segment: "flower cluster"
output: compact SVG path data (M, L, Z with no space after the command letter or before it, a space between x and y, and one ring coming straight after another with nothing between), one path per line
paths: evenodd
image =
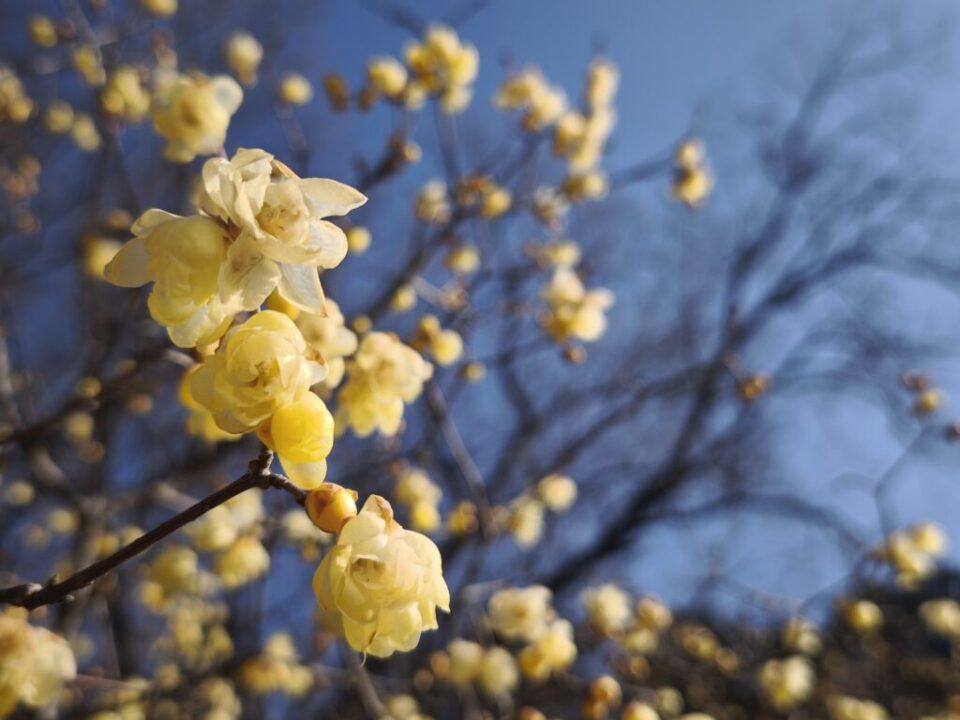
M706 158L703 143L697 139L690 139L681 144L677 150L674 159L675 169L674 174L673 195L681 203L692 209L698 209L703 205L712 190L713 180Z
M547 306L547 312L541 323L547 333L560 344L574 338L588 343L596 340L606 332L607 323L605 313L613 305L614 296L608 289L600 289L587 291L574 271L562 268L555 270L550 281L543 289L541 295Z

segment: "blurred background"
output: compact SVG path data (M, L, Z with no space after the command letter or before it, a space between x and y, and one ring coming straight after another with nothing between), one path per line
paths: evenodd
M767 629L796 614L829 624L839 599L895 584L889 563L869 561L893 531L933 522L953 541L939 565L955 566L960 528L956 479L960 261L956 124L960 9L952 2L892 3L675 0L671 3L559 0L446 2L181 0L174 16L154 18L136 2L0 1L0 61L18 75L36 110L26 123L0 123L0 158L7 195L0 213L0 389L7 428L0 513L0 578L40 581L122 540L125 527L148 528L242 472L257 450L252 438L213 446L186 435L177 388L183 365L164 361L165 334L147 317L145 293L113 288L85 270L93 241L129 238L111 211L133 217L153 206L188 215L201 160L183 166L166 162L151 123L118 123L101 113L97 93L69 64L70 32L55 47L38 49L26 29L37 12L98 38L104 66L142 65L148 75L171 48L178 69L229 74L223 46L232 32L245 29L264 46L259 75L230 124L224 149L263 147L304 177L330 177L355 185L370 197L348 222L370 229L371 245L322 277L351 326L359 316L408 340L427 311L464 337L464 358L438 370L395 438L342 436L329 459L331 481L391 498L401 467L422 467L443 492L438 506L445 521L461 503L490 504L504 529L488 535L435 529L456 611L414 654L368 665L375 674L411 678L430 653L468 630L492 589L544 583L563 617L582 618L581 590L611 581L633 595L655 594L674 610ZM551 224L535 213L535 189L563 183L564 162L551 155L549 138L521 131L518 117L491 102L510 73L535 65L576 104L590 63L600 56L619 67L615 125L600 160L608 190ZM341 112L324 92L324 77L338 73L353 91L362 88L369 59L401 53L432 22L446 22L480 53L471 106L456 116L380 105ZM224 676L277 630L292 630L301 654L335 666L338 650L295 628L313 627L312 564L279 527L290 498L264 493L263 537L272 557L269 574L221 596L235 650ZM160 661L151 647L171 626L137 602L147 556L48 619L67 637L85 637L88 674L149 677ZM615 293L605 334L594 342L557 342L542 331L540 293L549 275L530 250L569 238L580 246L583 283ZM473 173L489 173L512 192L515 210L493 223L468 216L432 231L413 210L423 184L440 177L452 188ZM565 513L546 512L541 536L528 548L517 542L517 502L552 472L575 479L578 499ZM323 691L297 701L257 698L248 717L346 717L348 701ZM679 203L677 149L693 138L702 144L713 187L703 202ZM99 142L87 149L44 126L43 111L58 99L93 117ZM480 271L461 277L444 265L446 248L465 243L479 250ZM300 107L277 98L287 73L301 73L313 86L313 98ZM392 137L420 146L423 159L384 173ZM82 518L68 533L51 532L49 513L66 507ZM26 154L40 167L34 192L22 188ZM956 595L951 570L936 570L931 586ZM420 297L403 313L391 299L409 285ZM468 703L432 710L436 717L470 717ZM82 384L92 377L108 392L91 401ZM465 368L482 364L486 374L478 383ZM108 653L104 627L120 639Z

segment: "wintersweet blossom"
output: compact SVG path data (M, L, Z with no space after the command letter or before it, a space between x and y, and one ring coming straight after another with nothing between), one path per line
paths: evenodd
M243 99L242 89L233 79L225 75L209 77L201 74L162 77L155 91L152 112L155 131L168 141L163 153L168 160L181 163L189 162L199 155L211 155L223 147L231 117L238 109Z
M616 585L608 583L594 588L589 588L582 593L582 600L587 612L591 626L600 634L608 635L617 634L625 629L631 617L631 603L630 596Z
M339 533L336 546L327 554L314 576L313 585L324 619L357 651L378 657L386 657L398 651L409 651L417 646L422 631L437 629L436 609L448 612L450 597L441 569L441 556L435 544L422 534L403 529L394 519L392 509L385 499L374 495L369 498L357 516L347 521Z
M488 623L495 633L504 639L513 641L534 642L545 634L554 615L551 605L552 593L548 588L538 585L521 588L505 588L494 593L488 601L487 612Z
M346 237L341 229L324 218L343 215L365 203L367 198L352 187L333 180L320 178L301 179L285 165L263 150L241 149L230 159L214 158L204 164L198 206L202 211L236 229L236 236L219 277L220 293L230 309L257 309L275 288L284 299L300 309L324 315L323 297L316 268L333 268L343 260L347 251Z
M236 31L228 38L225 48L226 63L242 85L250 86L256 83L260 64L263 58L264 51L261 43L247 31Z
M358 345L357 335L345 325L345 319L339 307L334 301L327 299L325 303L326 309L326 316L309 313L301 313L295 318L295 322L307 343L317 350L323 357L327 365L327 374L322 383L322 388L328 391L337 387L344 377L347 358L357 351Z
M444 25L431 25L425 32L421 42L410 42L405 48L404 55L411 72L428 94L439 96L441 108L447 113L456 114L463 111L469 103L472 95L472 85L476 78L479 66L479 55L474 45L462 43L457 34L452 28Z
M325 479L327 470L326 459L332 449L334 436L334 420L324 402L312 392L305 392L297 399L276 409L258 430L258 435L265 444L275 451L289 479L303 489L314 489Z
M519 665L524 676L533 681L545 681L555 672L565 670L573 664L577 656L577 647L574 641L573 625L565 619L557 619L550 624L545 632L534 642L523 649L519 656Z
M18 705L36 709L49 705L57 699L64 684L75 678L77 669L73 652L67 641L44 628L29 624L26 611L15 608L0 612L0 718L6 717L15 711Z
M226 228L210 218L201 216L181 217L153 208L136 219L131 229L135 237L126 243L106 267L105 276L109 282L122 287L139 287L150 282L154 284L148 299L148 306L151 316L166 329L174 343L182 347L191 347L215 341L226 331L231 318L221 301L218 279L221 268L228 256L229 238Z
M280 408L298 401L309 392L309 388L324 377L325 371L318 354L307 345L297 327L289 317L278 312L268 310L256 314L233 330L226 336L215 354L209 358L191 378L190 389L194 398L212 413L217 424L227 432L242 433L255 429Z
M770 660L763 664L758 673L758 680L768 700L774 708L780 712L787 712L806 699L812 694L816 678L809 660L802 656L794 656L781 660Z
M603 288L587 291L578 276L570 270L558 268L541 294L548 307L543 325L548 334L560 343L573 338L586 342L596 341L606 332L607 324L605 313L614 303L613 292Z
M366 437L376 430L384 435L393 436L399 431L405 403L411 403L421 394L424 382L432 376L433 368L413 349L405 345L393 334L373 332L364 336L356 353L347 363L347 379L338 397L338 407L335 415L338 434L350 427L358 436Z
M522 110L522 127L529 132L538 132L553 124L566 112L568 105L566 94L560 88L550 85L545 77L538 68L527 68L512 75L503 82L494 98L494 103L497 108L504 110Z
M191 376L199 369L199 365L188 370L182 377L178 387L178 398L181 404L188 412L186 427L188 435L200 438L209 443L228 441L236 441L242 438L242 434L231 433L224 430L217 425L211 412L204 406L195 400L190 389Z

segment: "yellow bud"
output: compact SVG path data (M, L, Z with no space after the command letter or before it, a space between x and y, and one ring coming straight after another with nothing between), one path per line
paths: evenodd
M30 18L28 27L31 40L37 45L41 47L47 48L55 46L58 40L56 28L53 22L47 17L43 15L35 15Z
M332 483L325 483L309 493L305 505L306 511L313 522L320 530L330 533L338 533L344 524L349 520L357 516L358 510L356 502L359 495L354 491Z
M347 242L349 251L354 254L362 254L368 249L371 243L371 233L366 227L360 226L353 226L346 231Z
M402 313L408 312L415 306L417 299L417 295L415 290L411 285L407 284L398 288L391 300L390 307L393 312Z
M372 327L372 321L367 315L359 315L353 319L352 325L353 329L357 334L362 335L370 331Z
M281 80L278 90L280 101L293 106L300 106L308 104L313 96L313 89L311 83L304 76L297 73L288 73Z

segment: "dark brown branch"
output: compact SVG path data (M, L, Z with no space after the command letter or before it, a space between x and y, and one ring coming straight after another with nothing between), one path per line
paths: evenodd
M264 448L258 457L250 463L248 471L242 476L141 536L111 555L86 567L61 581L52 580L45 585L30 583L0 589L0 602L32 609L46 605L71 600L74 593L88 586L181 528L234 497L250 489L273 487L289 492L301 505L305 501L306 492L292 484L287 478L270 472L270 467L273 457L272 451Z

